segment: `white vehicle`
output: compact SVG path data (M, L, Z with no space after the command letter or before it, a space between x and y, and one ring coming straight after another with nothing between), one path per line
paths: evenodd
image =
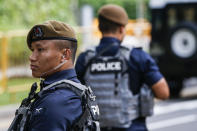
M155 58L159 66L161 71L164 75L168 81L170 88L172 96L178 96L183 86L183 80L186 78L197 76L197 0L150 0L150 5L152 20L151 19L152 26L152 30L151 34L152 38L150 46L150 51L151 55Z

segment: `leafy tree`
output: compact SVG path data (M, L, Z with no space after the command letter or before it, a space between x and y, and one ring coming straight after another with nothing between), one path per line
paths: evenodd
M125 8L127 12L130 19L135 19L137 18L136 13L137 1L139 0L100 0L96 2L94 1L96 0L79 0L79 6L81 6L85 4L89 4L89 5L93 6L95 12L94 12L96 17L98 9L102 6L102 5L111 3L119 5ZM144 6L144 14L145 18L149 18L148 4L149 0L143 0Z
M64 21L67 23L74 24L74 16L71 9L71 1L73 0L0 0L0 29L3 30L28 27L33 25L37 23L41 23L44 21L51 19L59 20Z
M99 8L103 5L108 3L112 3L117 4L125 8L127 11L130 19L135 19L136 17L136 8L137 0L97 0L99 1L91 0L0 0L0 30L6 30L20 28L18 29L25 28L23 27L28 28L33 25L37 23L42 23L42 22L47 20L52 19L63 21L70 24L76 24L77 20L79 21L78 17L80 12L79 8L85 4L93 5L95 17L97 16L97 12ZM149 18L148 10L147 6L149 0L142 0L144 1L145 13L145 18Z

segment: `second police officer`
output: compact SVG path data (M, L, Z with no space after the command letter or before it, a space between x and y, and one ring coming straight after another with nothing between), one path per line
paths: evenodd
M147 131L146 122L146 116L140 115L140 105L144 103L139 101L139 95L142 85L144 84L148 85L153 92L156 98L163 99L167 99L169 96L169 89L165 79L160 72L158 67L153 59L149 55L139 48L133 48L131 49L121 46L121 43L126 33L126 26L128 22L128 16L125 10L121 7L117 5L110 4L102 6L98 12L99 29L102 33L102 37L98 46L91 48L84 52L80 54L77 60L75 68L78 77L80 81L84 84L91 86L96 96L100 110L100 122L102 131Z

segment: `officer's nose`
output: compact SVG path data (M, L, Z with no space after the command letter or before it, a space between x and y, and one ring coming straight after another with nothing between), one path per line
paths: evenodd
M36 53L33 51L31 55L29 57L29 61L32 62L37 60Z

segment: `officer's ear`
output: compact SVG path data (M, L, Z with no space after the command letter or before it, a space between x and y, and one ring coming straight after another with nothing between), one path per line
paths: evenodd
M69 48L65 48L64 50L63 48L62 55L62 62L66 60L70 60L72 55L71 50Z
M125 32L125 26L120 26L119 29L119 33L121 34Z

